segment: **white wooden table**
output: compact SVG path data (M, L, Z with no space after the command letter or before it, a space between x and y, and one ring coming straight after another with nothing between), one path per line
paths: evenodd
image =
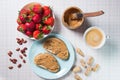
M54 32L56 32L62 35L70 41L76 48L76 46L80 47L85 54L93 56L95 58L95 62L100 64L101 68L100 69L97 73L92 73L89 77L85 77L82 73L78 74L84 79L82 80L120 80L120 33L120 8L119 10L120 1L118 0L99 0L101 1L95 0L34 0L35 1L48 5L52 6L56 17L56 21L55 28ZM21 69L17 69L9 70L8 67L11 64L8 59L7 53L9 50L13 50L13 52L17 46L18 48L18 46L15 41L16 37L25 37L23 34L19 33L16 29L17 25L16 21L18 13L18 9L19 10L26 4L33 1L33 0L4 0L0 0L0 80L43 80L43 79L35 75L32 71L28 63L24 65L23 66ZM76 6L80 8L85 12L95 11L100 10L104 10L105 14L101 16L92 18L87 18L83 26L80 28L76 30L70 30L65 27L64 26L61 22L62 13L63 13L66 8L70 7L71 6ZM98 50L94 50L86 46L84 41L83 38L83 34L85 29L91 26L97 26L102 29L103 29L106 34L110 36L110 39L107 40L105 46L102 48ZM58 80L74 80L73 73L68 73L67 75L60 79ZM23 46L27 46L29 49L33 41L30 40L26 38L28 41L29 42L25 45ZM81 57L78 54L77 58L76 65L80 65L79 61Z

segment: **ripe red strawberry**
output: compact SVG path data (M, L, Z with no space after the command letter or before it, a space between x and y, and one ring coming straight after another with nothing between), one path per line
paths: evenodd
M50 18L45 19L44 23L48 25L53 26L54 24L54 18L52 17L48 17Z
M18 31L25 33L26 31L27 30L25 25L24 24L20 24L17 28Z
M35 30L33 33L33 37L36 39L39 39L43 37L42 32L41 34L39 30Z
M43 15L44 17L49 16L50 16L52 12L50 8L51 7L45 6L43 8Z
M19 15L26 14L26 15L30 14L30 10L26 9L22 9L19 13Z
M42 18L42 16L37 14L35 14L32 19L34 22L35 23L40 23L40 22Z
M50 32L51 26L45 26L42 28L42 32L45 34L48 34Z
M21 14L23 15L19 15L19 18L23 24L24 23L26 22L26 16L27 18L26 14Z
M29 22L26 22L25 25L28 31L29 31L33 32L35 29L35 25L33 21Z
M31 22L34 14L32 11L28 16L27 14L26 22Z
M45 10L49 9L49 6L43 6L43 10Z
M27 30L25 34L30 37L32 37L33 33L32 35L32 32L28 31Z
M21 21L18 17L17 22L19 25L23 23Z
M42 11L42 6L40 4L36 4L34 5L32 11L33 9L33 12L37 13L41 13Z
M42 24L36 24L36 30L40 30L42 28Z

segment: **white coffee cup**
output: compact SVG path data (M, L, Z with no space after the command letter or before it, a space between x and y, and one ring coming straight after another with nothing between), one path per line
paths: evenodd
M84 39L86 44L90 47L94 49L98 49L102 47L105 43L106 42L106 38L108 38L108 36L106 36L103 30L97 27L92 27L88 28L85 32L83 36ZM88 43L86 39L86 37L91 30L95 30L95 29L99 31L102 35L102 39L99 45L95 46L93 46L89 44Z

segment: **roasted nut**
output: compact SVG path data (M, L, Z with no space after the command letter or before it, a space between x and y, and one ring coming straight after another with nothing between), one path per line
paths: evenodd
M23 55L24 57L28 57L27 56L24 52Z
M81 71L82 70L81 67L77 66L73 68L73 72L76 73Z
M92 65L94 61L94 58L92 57L90 57L87 62L88 65Z
M17 67L20 68L23 66L20 64L19 63Z
M12 61L15 65L17 63L17 59L12 59Z
M82 79L79 75L75 74L74 78L77 80L82 80Z
M20 43L22 41L18 40L17 39L17 43Z
M87 68L86 62L82 59L81 58L80 62L82 66L82 67Z
M20 59L23 59L23 56L21 55L19 55Z
M21 42L24 43L24 39L22 38L21 37Z
M21 38L16 38L18 44L21 45L24 43L28 42L22 38L20 39Z
M16 51L19 51L20 49L21 48L16 48Z
M17 62L17 59L10 59L12 58L8 59L14 64L18 63Z
M9 55L11 57L13 53L11 52L13 51L9 51L8 53L8 57Z
M9 60L12 62L12 61L11 57Z
M27 50L27 47L24 47L23 50Z
M27 39L26 41L25 39L23 43L27 43Z
M19 51L23 54L19 54L19 58L23 60L21 61L24 63L26 63L26 60L22 58L24 57L22 56L26 57L28 55L25 54L27 49L27 47L24 47L24 48L20 50L20 48L16 48L16 51ZM24 44L22 43L27 43L27 41L22 38L16 38L16 42L20 45ZM11 63L15 64L17 63L17 59L13 58L8 59L11 61L9 62L13 62ZM13 51L9 51L8 53L8 57L9 55L11 57L13 53L11 52ZM18 64L17 67L20 68L22 67L22 64ZM11 69L15 68L12 66L7 67L10 69Z
M17 41L21 40L19 39L21 38L16 38Z
M22 45L22 42L20 40L16 42L19 43L17 44Z
M92 71L96 72L99 68L100 66L101 65L97 64L92 68Z
M78 53L83 57L85 56L84 53L79 49L81 48L77 48L76 51Z
M13 66L10 66L7 68L12 69L13 69Z
M90 66L88 66L85 72L85 75L88 76L89 76L90 73L92 69Z
M25 54L25 50L22 49L20 52L23 54L24 52Z
M26 63L26 60L23 60L23 63Z
M24 43L20 42L19 45L22 45Z

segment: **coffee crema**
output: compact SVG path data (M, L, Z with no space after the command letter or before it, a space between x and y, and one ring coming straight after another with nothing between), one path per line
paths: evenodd
M88 31L85 37L87 44L93 47L97 47L98 46L102 43L103 39L103 35L101 31L97 29L90 29L92 30Z

